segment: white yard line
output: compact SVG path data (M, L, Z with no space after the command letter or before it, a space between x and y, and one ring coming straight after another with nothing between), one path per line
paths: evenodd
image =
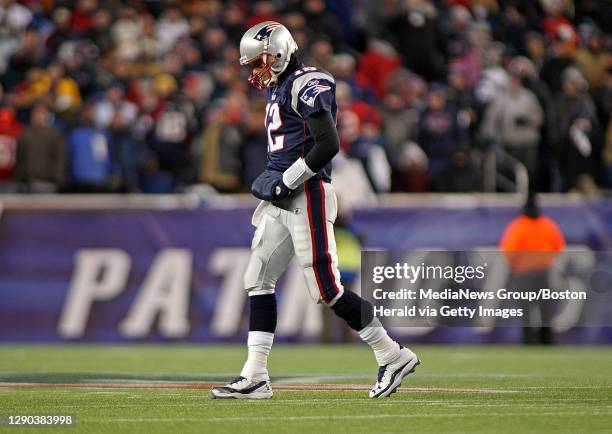
M97 418L93 419L85 418L77 420L80 423L135 423L158 422L167 422L171 423L180 422L204 422L259 421L263 422L270 421L297 421L320 420L361 420L374 419L379 420L386 417L393 419L402 418L458 418L487 417L534 417L538 418L544 416L566 417L587 416L608 416L612 415L612 409L609 411L598 411L574 412L570 411L556 412L543 412L539 411L534 413L514 412L444 413L435 413L431 412L414 414L388 413L363 414L359 415L328 415L324 416L318 415L288 416L284 415L278 416L233 416L229 417L195 418L174 417L162 418L158 417L150 418L143 417L129 418Z

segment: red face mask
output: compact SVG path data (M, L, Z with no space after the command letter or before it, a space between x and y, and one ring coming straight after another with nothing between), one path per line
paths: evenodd
M250 63L252 70L251 74L248 80L250 84L259 90L263 90L266 89L268 84L272 78L272 74L271 67L273 63L273 57L268 53L262 53L259 58Z

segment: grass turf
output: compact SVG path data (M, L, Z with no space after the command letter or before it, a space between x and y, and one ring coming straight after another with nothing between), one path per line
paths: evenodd
M56 388L26 389L0 387L0 414L76 414L77 426L70 428L53 428L52 432L120 433L127 432L231 433L402 432L537 432L612 432L612 349L581 347L488 347L414 346L423 362L414 375L407 377L400 392L385 400L369 400L366 391L316 391L316 383L372 384L377 370L372 356L365 346L274 346L269 365L273 380L280 384L315 384L313 391L276 391L272 400L254 402L209 400L207 390L197 389ZM0 382L67 383L153 381L215 382L226 380L238 374L245 355L245 348L230 346L73 346L0 346ZM0 427L4 432L37 432L41 429Z

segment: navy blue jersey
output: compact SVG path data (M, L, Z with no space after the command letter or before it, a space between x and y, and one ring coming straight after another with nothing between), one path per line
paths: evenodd
M320 111L328 111L336 120L337 106L335 96L335 82L332 76L324 70L313 67L303 67L285 77L278 85L268 89L268 102L266 109L265 125L268 138L268 158L267 169L284 172L300 157L305 157L314 145L314 140L307 127L306 120L310 115ZM331 162L314 176L329 182L331 178Z

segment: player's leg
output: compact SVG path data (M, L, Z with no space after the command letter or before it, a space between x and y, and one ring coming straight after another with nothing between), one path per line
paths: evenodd
M277 320L277 311L275 295L275 288L277 280L286 268L293 255L293 246L289 232L286 227L273 217L266 214L259 223L252 242L252 254L245 273L244 284L249 296L250 311L248 344L248 356L240 374L237 378L224 387L211 389L211 398L246 398L251 399L270 398L272 394L267 367L267 359L272 347Z
M374 387L370 392L370 397L385 397L394 392L405 376L414 371L415 366L419 364L419 359L414 353L390 338L378 319L374 318L372 305L358 295L343 288L340 280L333 227L337 211L337 202L332 186L319 180L310 180L305 183L304 207L307 212L293 214L293 223L290 227L296 255L303 269L311 296L328 306L354 330L358 333L362 340L372 348L379 367L378 379Z

